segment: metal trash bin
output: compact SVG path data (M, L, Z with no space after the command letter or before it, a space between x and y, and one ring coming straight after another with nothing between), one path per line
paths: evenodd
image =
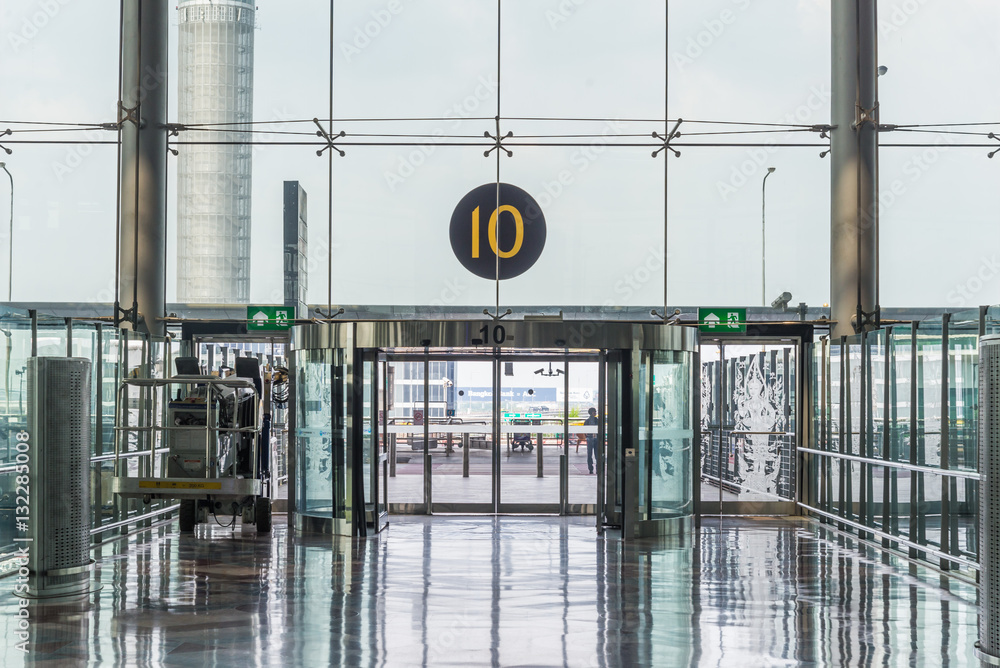
M979 425L980 515L979 520L980 542L980 596L979 639L976 645L976 655L985 664L1000 665L1000 335L991 335L980 338L979 366L980 420Z
M29 442L29 514L27 519L29 584L27 598L51 598L86 594L90 589L90 573L93 563L90 557L91 497L90 493L91 403L91 363L87 358L29 358L27 367L28 431L21 439Z

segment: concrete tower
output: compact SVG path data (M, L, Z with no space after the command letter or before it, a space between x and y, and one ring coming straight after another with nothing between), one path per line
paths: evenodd
M249 140L249 125L218 125L252 122L255 7L251 0L181 0L178 6L179 24L178 123L192 128L182 133L182 140L224 143L180 146L178 160L178 283L177 300L182 303L245 303L249 300L252 156L250 144L224 144Z

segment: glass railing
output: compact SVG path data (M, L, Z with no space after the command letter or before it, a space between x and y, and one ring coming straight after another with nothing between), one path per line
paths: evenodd
M136 499L119 500L112 493L113 461L117 387L125 375L140 377L159 377L171 366L173 348L169 341L119 329L106 323L33 315L28 312L0 307L0 370L3 374L0 384L0 575L12 562L8 559L14 552L15 525L16 433L27 427L27 360L33 356L69 356L89 359L91 363L91 536L94 544L110 538L114 533L125 533L174 510L168 500L154 500L147 505ZM164 450L158 447L135 453L129 460L129 470L154 470L163 465Z
M939 568L974 578L978 569L978 341L992 326L1000 332L1000 311L993 307L942 316L831 341L823 340L812 344L811 406L813 431L809 446L800 449L807 477L800 505L821 520L912 558L929 562Z

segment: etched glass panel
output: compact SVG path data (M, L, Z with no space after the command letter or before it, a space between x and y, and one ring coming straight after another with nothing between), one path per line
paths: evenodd
M728 446L723 476L741 500L776 501L794 499L794 461L795 427L793 414L795 378L795 351L793 346L767 345L763 346L731 346L726 348L727 364L732 368L732 429L728 434Z

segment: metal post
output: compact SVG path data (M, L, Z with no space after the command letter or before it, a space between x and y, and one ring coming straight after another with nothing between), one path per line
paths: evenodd
M8 303L12 302L12 278L13 256L13 216L14 208L13 204L14 192L14 187L13 178L5 163L0 162L0 168L7 173L10 181L10 206L9 229L9 265L8 288Z
M570 438L569 423L569 401L570 387L568 358L564 360L564 375L563 373L564 387L563 424L562 453L560 460L560 515L566 515L568 506L568 489L569 485L568 474L569 436Z
M470 437L470 433L463 433L462 436L463 462L462 467L464 479L469 477L469 457Z
M762 302L762 306L767 307L766 294L766 274L765 270L766 266L766 222L765 211L766 184L767 178L777 169L774 167L768 167L767 172L764 177L762 183Z
M37 310L33 309L28 310L30 320L31 332L31 356L36 358L37 354L38 328Z
M832 0L832 28L831 175L831 318L836 321L832 331L833 337L848 336L861 329L865 323L857 321L858 315L872 314L877 308L877 138L878 128L876 0Z
M429 358L425 347L423 363L423 465L424 500L426 507L426 514L431 514L432 504L432 461L429 442L429 377L430 373Z
M539 478L544 477L543 464L543 447L544 433L537 433L536 475Z

